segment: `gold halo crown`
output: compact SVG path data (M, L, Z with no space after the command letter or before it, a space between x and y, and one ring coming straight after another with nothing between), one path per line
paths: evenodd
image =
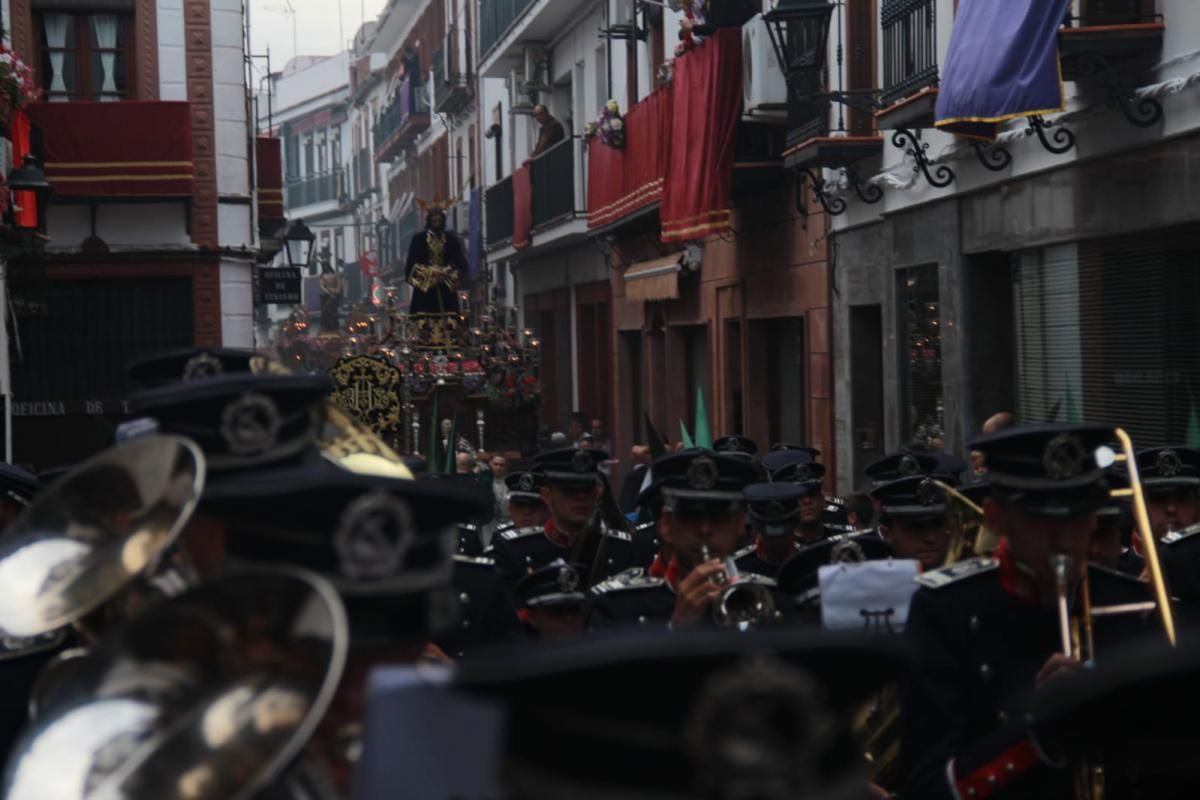
M416 203L421 211L426 213L436 210L445 212L452 208L457 204L452 200L446 200L436 199L430 202L417 198Z

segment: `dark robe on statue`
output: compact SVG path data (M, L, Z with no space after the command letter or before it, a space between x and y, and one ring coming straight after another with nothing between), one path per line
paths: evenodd
M463 285L467 270L467 261L460 240L453 232L428 228L411 238L406 267L406 281L414 287L410 310L410 314L459 314L458 291Z

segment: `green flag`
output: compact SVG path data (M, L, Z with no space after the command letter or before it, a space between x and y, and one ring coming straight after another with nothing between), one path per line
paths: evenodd
M433 396L430 423L428 437L428 448L427 471L429 475L435 475L440 473L439 462L439 436L438 401L436 391Z
M700 448L711 449L713 445L713 441L702 387L697 384L696 393L695 445Z
M1200 448L1200 414L1197 409L1195 402L1191 401L1189 417L1185 439L1185 443L1188 448Z
M457 414L453 414L451 418L451 426L449 436L447 440L444 470L444 474L453 476L456 472L457 462L457 436L456 432L457 422Z
M684 448L689 449L695 446L684 421L680 419L680 429L681 441Z
M1074 397L1071 382L1068 376L1066 383L1066 397L1065 401L1066 421L1069 424L1078 424L1082 422L1082 419Z

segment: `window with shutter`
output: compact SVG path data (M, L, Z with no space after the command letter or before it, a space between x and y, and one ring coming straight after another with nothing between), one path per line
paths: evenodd
M1018 411L1023 421L1081 421L1126 427L1139 447L1160 444L1200 443L1200 319L1195 312L1195 299L1200 291L1200 229L1182 229L1146 235L1044 248L1017 255L1014 272L1015 312L1018 365Z

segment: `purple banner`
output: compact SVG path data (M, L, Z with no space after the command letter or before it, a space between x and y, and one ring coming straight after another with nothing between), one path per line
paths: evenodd
M959 5L941 81L936 110L936 127L949 132L977 138L995 139L997 124L1013 118L1062 111L1065 105L1059 62L1058 33L1070 5L1070 0L962 0Z

